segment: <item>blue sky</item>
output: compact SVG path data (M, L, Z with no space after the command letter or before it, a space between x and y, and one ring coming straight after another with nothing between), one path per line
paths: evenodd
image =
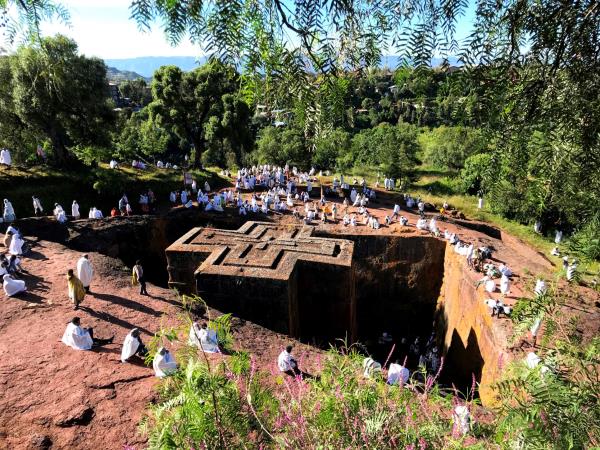
M154 26L151 32L143 33L138 30L135 22L129 18L129 0L59 0L62 4L68 8L71 14L71 28L55 23L44 24L41 31L46 35L52 35L59 32L76 40L81 52L89 56L96 56L107 59L112 58L130 58L144 56L201 56L201 50L186 41L175 47L171 47L166 40L162 31L158 25ZM464 37L467 33L473 14L470 10L457 26L458 38Z

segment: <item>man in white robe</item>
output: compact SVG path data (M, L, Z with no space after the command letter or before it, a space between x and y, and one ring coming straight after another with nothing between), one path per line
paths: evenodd
M35 216L39 216L42 215L43 211L43 206L42 208L41 202L39 198L35 196L32 196L34 211Z
M394 363L390 364L388 372L387 384L392 385L398 385L402 386L408 382L410 374L409 370L400 364L398 360Z
M154 358L153 363L153 368L155 372L156 377L162 378L174 372L178 369L177 363L172 355L168 350L163 347L161 347L157 352Z
M137 328L133 328L126 336L123 345L121 355L121 362L124 363L128 361L132 356L137 355L143 359L147 356L148 352L146 348L141 339L139 331Z
M5 164L3 165L11 166L12 162L10 151L7 149L2 149L0 152L0 164Z
M102 212L101 211L101 210L94 208L94 218L97 219L102 219L104 217Z
M459 435L463 436L469 433L471 429L471 415L469 411L468 406L464 405L460 405L455 407L453 415L454 428Z
M67 217L65 212L61 205L60 205L56 203L54 208L53 213L57 221L57 222L61 223L61 224L66 222L67 221Z
M500 284L500 291L502 295L506 295L509 293L510 289L510 280L504 273L501 277Z
M90 287L94 272L93 267L86 253L77 261L76 269L77 267L77 276L82 283L87 293L90 293Z
M89 350L94 346L100 346L113 343L113 337L106 339L97 339L93 337L93 328L82 328L80 325L80 317L74 317L68 324L61 340L65 344L77 350Z
M207 353L219 353L218 340L216 331L208 328L208 325L204 321L200 326L197 321L194 321L190 327L189 340L189 344L200 348Z
M8 273L3 276L3 286L6 296L10 297L18 295L18 294L27 291L26 286L24 280L16 280L12 278Z
M8 199L4 199L4 207L3 216L4 222L12 222L16 220L16 216L14 210L14 209L11 203Z
M9 248L9 254L17 256L22 255L22 248L24 244L24 240L21 238L19 234L13 234L13 237L10 243Z
M79 206L76 200L74 200L72 204L72 208L71 210L73 219L76 220L80 218L80 211Z

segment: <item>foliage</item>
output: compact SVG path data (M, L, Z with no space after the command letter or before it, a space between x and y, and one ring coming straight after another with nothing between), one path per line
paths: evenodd
M113 120L112 113L109 106L106 79L106 68L102 60L79 55L76 42L59 35L53 38L45 38L36 46L20 47L15 56L10 58L12 77L11 101L14 109L13 113L23 127L35 137L46 138L51 142L54 160L61 166L73 159L70 149L75 145L99 145L108 144L108 132Z
M338 162L341 168L357 165L375 166L385 175L396 178L403 178L412 175L416 162L416 155L419 148L416 128L409 125L403 124L392 126L384 123L372 129L362 131L354 136L350 150L345 154L341 154Z
M176 66L163 66L155 72L152 84L152 101L148 106L150 118L153 123L193 145L195 150L194 165L199 166L201 158L205 164L224 166L227 160L240 161L245 153L252 147L252 137L249 130L250 113L246 104L236 95L238 76L234 69L215 60L211 60L201 67L190 72L183 72Z
M598 352L600 348L600 340L597 336L583 342L575 320L566 320L563 311L566 300L559 289L552 287L546 295L533 299L520 299L518 303L534 303L530 306L520 308L519 313L512 317L516 324L517 338L543 312L544 338L537 352L542 361L537 367L529 368L521 361L510 366L505 379L497 385L499 397L502 401L497 431L497 441L508 446L517 446L524 449L544 448L553 449L580 449L596 447L600 444L600 383Z
M139 78L134 80L126 80L119 84L119 89L123 98L128 98L140 107L146 106L152 100L151 89L143 78Z
M7 42L11 44L18 39L26 40L31 39L40 38L40 26L43 21L49 21L56 20L61 23L68 26L70 25L70 15L68 11L61 3L51 0L0 0L0 14L2 14L2 20L0 23L0 27Z
M260 133L257 142L257 147L255 152L252 156L253 161L259 164L278 164L282 166L288 164L302 168L306 168L308 162L310 157L307 150L304 136L302 132L295 128L284 128L266 127Z
M115 156L128 160L167 154L168 149L179 149L176 137L160 127L156 126L153 122L149 120L148 110L145 108L140 111L132 113L128 119L122 118L123 123L120 132L116 138L116 146L117 150ZM181 158L185 152L185 147L183 151L177 152Z
M315 150L312 158L312 162L315 167L319 169L334 169L336 166L336 159L339 154L347 154L351 145L351 135L347 132L341 129L335 129L318 137L315 142Z
M588 260L595 260L600 261L600 214L596 212L596 215L575 232L569 241L569 245L570 249Z
M476 129L463 127L451 127L441 126L424 133L421 137L421 143L423 147L425 162L435 167L444 168L454 170L463 168L466 159L470 156L481 153L486 149L486 142L480 131Z
M466 159L464 167L460 172L461 188L462 192L471 194L475 194L479 192L486 192L490 179L493 175L494 171L494 163L490 154L483 153L471 156Z

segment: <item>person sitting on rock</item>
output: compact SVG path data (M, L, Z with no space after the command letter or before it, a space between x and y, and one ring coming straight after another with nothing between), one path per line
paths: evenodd
M113 337L106 339L93 338L93 328L82 328L80 325L80 317L74 317L68 324L61 340L65 344L77 350L89 350L95 346L101 346L113 343Z
M3 274L3 286L6 296L11 297L16 296L23 292L27 291L25 283L23 280L18 280L14 279L8 274Z
M126 336L123 345L122 349L121 358L121 362L124 363L128 361L132 357L136 355L143 359L148 355L148 351L141 339L140 333L138 329L134 327Z
M409 370L405 367L400 364L398 359L390 365L388 372L387 384L392 385L396 385L403 386L408 382L410 374Z
M156 377L162 378L167 376L175 372L178 368L177 364L174 358L167 348L161 347L157 352L154 358L153 363L153 368L155 372Z
M216 330L210 329L205 321L200 326L197 321L194 321L191 326L189 336L189 344L200 348L207 353L219 353L218 340Z

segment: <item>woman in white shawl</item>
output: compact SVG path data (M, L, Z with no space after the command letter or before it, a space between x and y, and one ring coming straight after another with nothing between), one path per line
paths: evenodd
M129 332L125 338L122 349L121 358L121 362L126 363L133 355L139 355L142 359L145 358L148 352L144 344L142 343L139 331L136 327Z
M205 322L200 326L196 320L191 325L189 337L189 344L200 348L207 353L216 353L220 352L217 335L215 330L209 329Z
M16 216L13 207L11 203L8 199L4 199L4 207L3 216L4 222L12 222L16 220Z
M173 356L168 350L163 347L161 347L157 352L154 358L153 363L153 368L157 377L161 378L166 376L176 371L177 369L177 364Z
M13 279L10 275L6 274L3 277L3 287L6 295L10 297L17 295L22 292L25 292L26 290L25 282L21 280L17 280Z

